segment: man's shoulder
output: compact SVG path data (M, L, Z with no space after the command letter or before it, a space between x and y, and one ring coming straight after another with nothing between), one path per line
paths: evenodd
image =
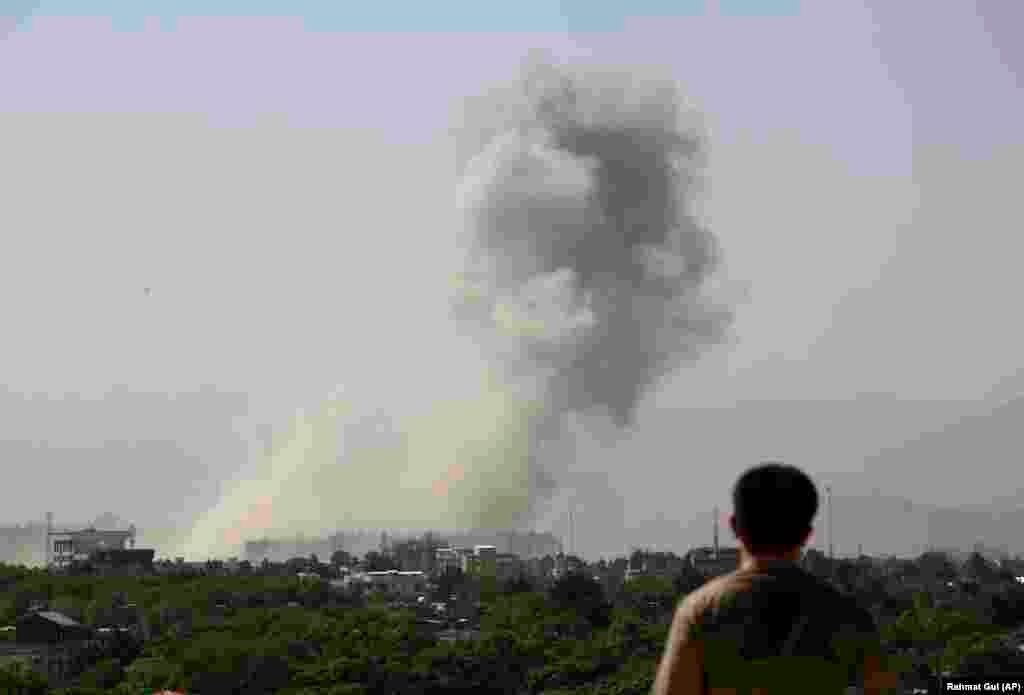
M797 594L812 605L811 611L856 623L860 626L873 621L869 613L863 609L854 597L841 591L828 582L796 566L779 573L773 573L770 590L774 593L780 590ZM692 615L697 615L713 607L723 605L739 595L759 593L763 574L740 569L711 579L684 599L680 607Z
M863 638L872 638L877 637L878 629L876 621L872 615L853 594L843 591L822 579L814 577L815 582L819 588L818 599L814 602L813 611L817 613L823 618L832 622L840 633L850 633Z
M685 595L677 604L677 616L689 622L697 620L722 593L722 581L726 577L716 577L707 581L699 587Z
M853 594L841 590L829 582L808 572L804 571L808 579L809 584L814 587L814 592L822 604L821 608L833 611L836 617L855 621L860 624L873 621L870 613L864 608Z
M686 596L684 600L694 606L700 605L704 606L720 598L724 595L740 589L736 571L730 573L711 578L698 588Z
M679 604L678 612L691 622L697 621L705 614L727 603L734 597L750 590L751 586L750 577L741 571L738 570L709 579L701 586L688 594Z

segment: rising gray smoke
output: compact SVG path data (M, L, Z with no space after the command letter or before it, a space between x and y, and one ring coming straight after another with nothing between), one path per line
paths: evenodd
M704 294L704 284L720 260L716 239L699 222L692 209L706 143L696 128L689 125L680 92L670 81L641 79L636 73L584 70L570 71L543 64L528 68L517 101L506 100L491 112L497 123L470 129L482 149L465 164L458 201L465 216L470 260L456 316L509 365L543 374L552 414L603 411L621 428L630 425L641 397L669 373L697 357L704 348L722 340L733 315Z

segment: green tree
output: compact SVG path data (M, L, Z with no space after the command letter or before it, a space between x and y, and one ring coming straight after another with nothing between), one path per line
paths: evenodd
M993 622L1004 627L1016 627L1024 624L1024 587L1017 585L1013 585L997 590L992 596L992 604Z
M321 579L314 579L303 582L299 589L299 600L302 605L308 608L321 608L327 604L330 595L328 582Z
M673 579L673 584L675 592L679 595L689 594L702 586L706 581L706 577L687 563Z
M102 691L108 691L117 685L123 679L124 671L119 661L114 658L108 658L99 662L82 674L79 680L81 685L89 688L93 688Z
M48 688L47 679L21 662L14 662L6 664L0 664L0 693L7 695L46 695Z
M521 574L517 576L507 579L501 583L501 592L508 594L528 593L536 590L536 588L529 578Z
M1018 674L1024 672L1024 653L1008 645L993 642L979 647L967 653L958 665L957 672L965 676L974 676L990 678L994 676Z
M994 583L999 581L1000 575L999 568L987 561L979 552L972 552L966 561L964 567L965 574L975 580L982 583Z
M968 610L937 607L929 595L918 592L913 599L913 606L883 630L883 636L887 641L913 644L923 649L928 655L928 664L933 673L956 669L965 657L978 651L990 649L999 633L997 627L981 621L977 615Z
M604 636L608 648L624 662L630 658L638 656L654 658L659 657L668 633L668 626L652 624L644 619L638 612L619 607L614 613L612 622Z
M330 558L330 564L336 567L349 566L353 563L354 559L351 554L343 550L340 549L333 552Z
M458 568L448 567L440 575L435 582L436 588L434 595L434 599L443 601L448 599L450 595L457 593L457 590L468 581L468 577Z
M955 579L958 575L957 568L949 554L941 551L929 551L924 553L917 559L916 564L924 577L935 580L948 581Z
M399 568L392 557L376 551L371 551L366 553L364 560L367 571L386 571Z
M558 579L549 591L549 598L557 609L574 611L578 615L597 627L605 627L610 623L611 608L606 600L603 587L599 582L581 572L569 572Z
M17 620L17 615L14 597L12 596L0 594L0 626L4 626L12 624Z
M643 616L651 622L656 622L671 614L675 606L678 594L672 580L665 577L641 575L626 582L616 597L616 602L620 605Z
M853 561L846 559L842 559L834 563L834 578L839 587L847 592L852 593L856 592L857 588L863 584L863 574L861 568Z
M123 682L133 688L133 693L144 691L160 689L183 688L185 684L184 672L180 664L167 659L156 657L143 657L136 660L125 668Z

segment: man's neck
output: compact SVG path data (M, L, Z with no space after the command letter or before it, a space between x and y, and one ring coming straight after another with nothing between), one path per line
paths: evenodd
M746 548L740 547L740 569L751 569L774 564L785 563L796 564L800 562L801 556L801 549L797 548L785 553L751 553Z

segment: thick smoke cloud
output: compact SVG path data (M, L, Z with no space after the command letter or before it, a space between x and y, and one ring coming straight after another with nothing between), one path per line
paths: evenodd
M547 394L555 413L605 411L620 427L631 424L639 400L659 379L722 339L732 315L702 294L703 285L720 260L717 242L692 211L705 144L698 131L689 125L680 92L668 81L642 80L636 73L590 70L569 72L541 62L526 72L520 102L494 109L508 126L466 164L458 202L465 215L471 254L458 316L507 363L546 370Z

